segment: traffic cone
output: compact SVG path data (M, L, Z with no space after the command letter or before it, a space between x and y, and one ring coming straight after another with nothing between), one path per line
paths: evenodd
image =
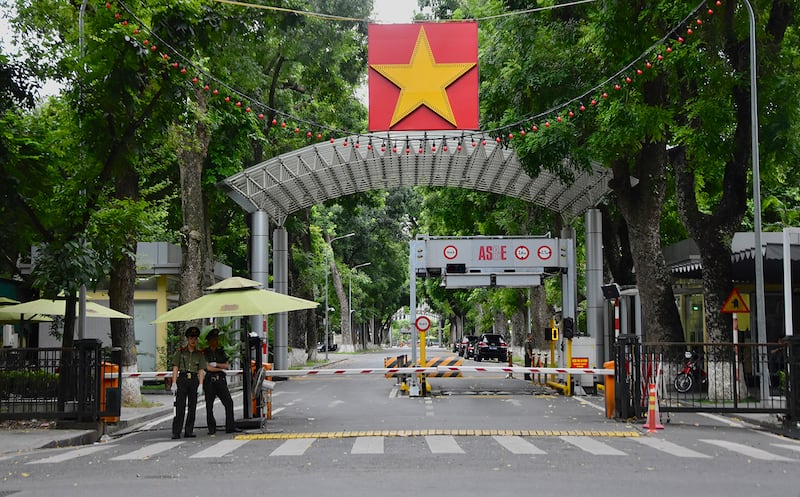
M649 386L649 406L647 420L644 426L648 428L648 433L654 433L660 429L664 429L664 426L660 423L659 418L660 416L658 408L656 385L652 383Z

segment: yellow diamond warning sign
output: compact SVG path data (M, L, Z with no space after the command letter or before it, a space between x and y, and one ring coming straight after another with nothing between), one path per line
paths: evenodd
M750 313L749 304L749 299L742 296L738 290L734 288L724 304L721 311L723 313Z

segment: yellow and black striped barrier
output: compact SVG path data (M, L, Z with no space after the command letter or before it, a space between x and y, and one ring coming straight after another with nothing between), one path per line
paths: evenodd
M449 356L447 357L433 357L427 360L426 367L451 366L463 366L463 358L456 356ZM444 371L433 374L426 374L427 377L462 377L461 371Z
M400 355L402 356L390 357L386 357L384 360L384 368L390 369L393 368L403 368L408 367L409 363L407 355ZM393 372L385 373L385 378L390 378L399 376L404 377L407 375Z

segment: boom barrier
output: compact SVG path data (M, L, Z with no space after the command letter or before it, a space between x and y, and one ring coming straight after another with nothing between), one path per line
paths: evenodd
M447 373L491 373L544 374L593 375L604 376L614 376L614 369L596 368L509 367L451 366L437 366L432 367L377 368L365 369L322 369L300 370L270 370L267 375L278 377L303 376L333 376L378 374L383 375L408 374L418 374L435 375ZM104 378L130 378L153 379L172 377L172 371L163 372L136 372L106 373ZM242 375L242 370L229 370L225 372L229 376Z

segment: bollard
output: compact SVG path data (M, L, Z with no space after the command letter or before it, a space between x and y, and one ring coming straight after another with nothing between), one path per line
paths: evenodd
M614 388L615 376L613 375L604 375L604 382L605 408L606 417L610 419L614 418L615 398ZM608 369L614 369L615 363L614 361L608 361L603 363L603 368Z

